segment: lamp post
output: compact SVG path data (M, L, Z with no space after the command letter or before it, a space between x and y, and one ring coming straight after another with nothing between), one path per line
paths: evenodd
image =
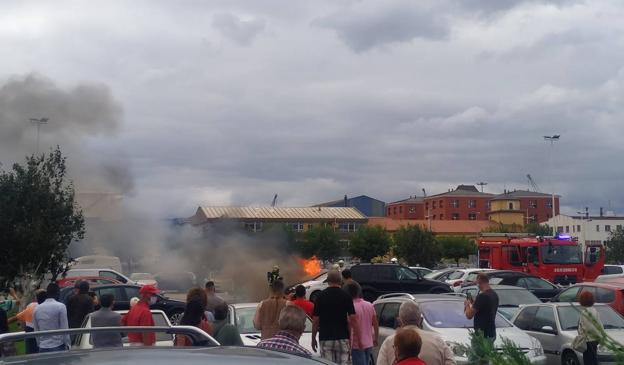
M553 224L554 225L553 230L553 236L557 236L557 222L555 216L555 201L554 182L554 178L552 173L553 169L552 163L554 143L560 140L560 135L553 135L551 136L544 136L544 140L550 142L549 157L549 166L550 170L552 194L551 199Z

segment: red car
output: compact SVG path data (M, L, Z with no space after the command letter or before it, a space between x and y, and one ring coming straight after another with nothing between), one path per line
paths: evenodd
M57 282L60 288L68 287L69 286L73 286L75 282L79 280L82 281L86 281L92 286L96 285L115 284L122 284L116 280L109 277L65 277L67 278L58 279Z
M596 303L603 303L607 304L620 314L624 315L624 283L611 282L609 283L602 283L588 282L584 283L576 284L564 290L551 300L554 302L578 302L579 295L583 292L588 291L592 293Z

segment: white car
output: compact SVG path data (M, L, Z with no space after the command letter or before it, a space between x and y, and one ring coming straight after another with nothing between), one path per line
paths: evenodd
M242 341L245 346L255 346L261 341L261 335L259 331L254 328L253 321L259 303L242 303L238 304L229 305L229 322L238 328ZM313 351L311 345L311 339L312 323L310 317L306 321L306 326L305 331L299 341L300 345L308 350L315 356L321 356L318 351Z
M311 301L315 301L317 296L325 289L328 287L327 281L327 272L325 272L320 274L312 279L301 284L306 288L306 298Z
M120 282L124 284L137 284L132 280L119 272L112 269L105 268L95 269L76 269L72 268L66 272L66 277L109 277Z
M153 275L149 273L132 273L130 276L130 280L136 281L135 282L139 285L152 285L156 287L158 287L158 283L154 276L155 275Z
M77 336L72 346L73 349L92 349L93 347L90 334L86 333ZM158 310L151 310L153 321L154 319L155 326L171 327L172 325L164 311ZM166 333L156 333L156 346L173 346L174 344L173 336ZM91 328L91 317L89 314L85 319L81 327L84 328ZM122 338L123 346L129 346L127 334L124 335L127 336ZM128 310L117 311L122 317L129 312Z
M458 269L451 271L436 280L445 282L453 287L454 291L458 292L461 288L461 285L465 282L471 282L475 279L477 274L481 272L489 271L493 271L493 269L488 269L473 268L469 269Z
M604 265L602 273L594 282L607 282L615 278L624 278L624 265Z
M465 298L451 295L427 294L414 295L406 294L389 294L380 297L374 304L379 323L380 345L389 336L394 334L400 305L407 301L413 301L419 305L423 315L423 329L438 334L448 345L454 353L456 364L463 365L469 363L467 350L471 346L469 334L473 329L473 320L468 320L464 313L464 302ZM528 335L523 331L519 329L501 315L499 313L496 318L496 329L497 337L494 345L498 348L503 344L502 338L509 339L526 354L531 364L545 364L546 360L542 346L538 340ZM379 350L379 346L373 350L375 359Z

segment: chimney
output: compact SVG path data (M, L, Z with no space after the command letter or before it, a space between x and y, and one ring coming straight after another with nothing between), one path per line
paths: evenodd
M600 217L603 217L604 216L603 207L600 207L600 214L599 212Z
M348 198L346 194L344 196L344 207L348 207Z

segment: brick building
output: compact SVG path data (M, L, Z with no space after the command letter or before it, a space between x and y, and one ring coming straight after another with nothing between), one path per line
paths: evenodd
M408 219L421 220L425 219L424 198L415 196L408 199L402 200L386 204L386 216L393 219Z
M437 220L488 220L489 202L493 194L479 192L475 186L471 185L459 185L456 189L445 193L429 196L424 199L424 211L426 219Z
M533 222L540 223L549 220L552 216L552 196L548 194L523 190L515 190L513 191L506 191L502 194L492 197L491 202L506 202L505 206L500 206L496 211L506 210L510 214L522 215L525 224ZM555 216L559 214L559 203L560 197L555 194Z

